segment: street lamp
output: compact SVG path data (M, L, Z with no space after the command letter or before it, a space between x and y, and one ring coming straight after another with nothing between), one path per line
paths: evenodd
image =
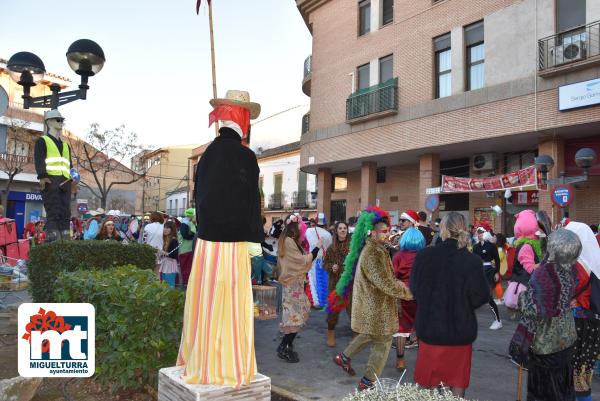
M85 100L88 88L88 78L100 72L105 62L105 57L102 48L92 40L80 39L71 44L66 54L68 64L74 72L81 76L80 89L61 93L60 85L54 83L50 85L51 95L35 97L30 97L30 89L41 81L46 71L44 64L38 56L29 52L19 52L15 54L8 60L7 67L10 77L16 82L23 87L24 109L35 108L47 108L56 109L60 106L79 99Z
M577 151L575 155L575 162L577 166L583 169L583 175L567 177L565 172L560 172L560 177L553 179L547 179L548 173L554 166L554 161L552 157L548 155L541 155L535 158L534 162L536 166L541 173L543 182L550 185L564 185L587 181L589 176L589 169L594 165L597 158L596 152L590 148L582 148Z

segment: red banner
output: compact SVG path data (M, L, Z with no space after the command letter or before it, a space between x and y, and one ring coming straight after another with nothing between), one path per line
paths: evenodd
M447 193L470 192L484 192L527 187L537 187L538 182L536 168L533 166L513 172L497 176L489 177L477 178L442 176L441 193Z

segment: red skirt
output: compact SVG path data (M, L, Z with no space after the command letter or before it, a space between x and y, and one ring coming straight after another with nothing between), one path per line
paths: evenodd
M469 386L472 354L472 345L456 346L446 346L430 345L420 340L415 370L414 379L415 383L423 387L429 388L436 387L442 384L449 387L466 388Z
M401 307L399 311L399 333L406 334L410 334L415 332L415 322L417 306L415 301L409 301L401 300Z

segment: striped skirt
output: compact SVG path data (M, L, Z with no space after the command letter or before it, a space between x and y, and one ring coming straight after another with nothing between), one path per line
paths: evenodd
M254 328L251 278L251 265L246 242L230 243L209 242L199 239L195 248L193 263L186 294L182 335L177 365L185 367L182 377L188 384L206 384L230 386L237 388L251 383L257 370L254 346Z

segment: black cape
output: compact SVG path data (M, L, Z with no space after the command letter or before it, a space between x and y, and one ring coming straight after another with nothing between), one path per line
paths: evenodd
M201 157L197 166L195 179L195 202L197 221L197 236L204 240L215 242L250 242L261 243L264 239L264 235L260 211L259 174L259 168L254 152L241 144L241 138L234 130L222 127L219 131L220 135L209 145Z

